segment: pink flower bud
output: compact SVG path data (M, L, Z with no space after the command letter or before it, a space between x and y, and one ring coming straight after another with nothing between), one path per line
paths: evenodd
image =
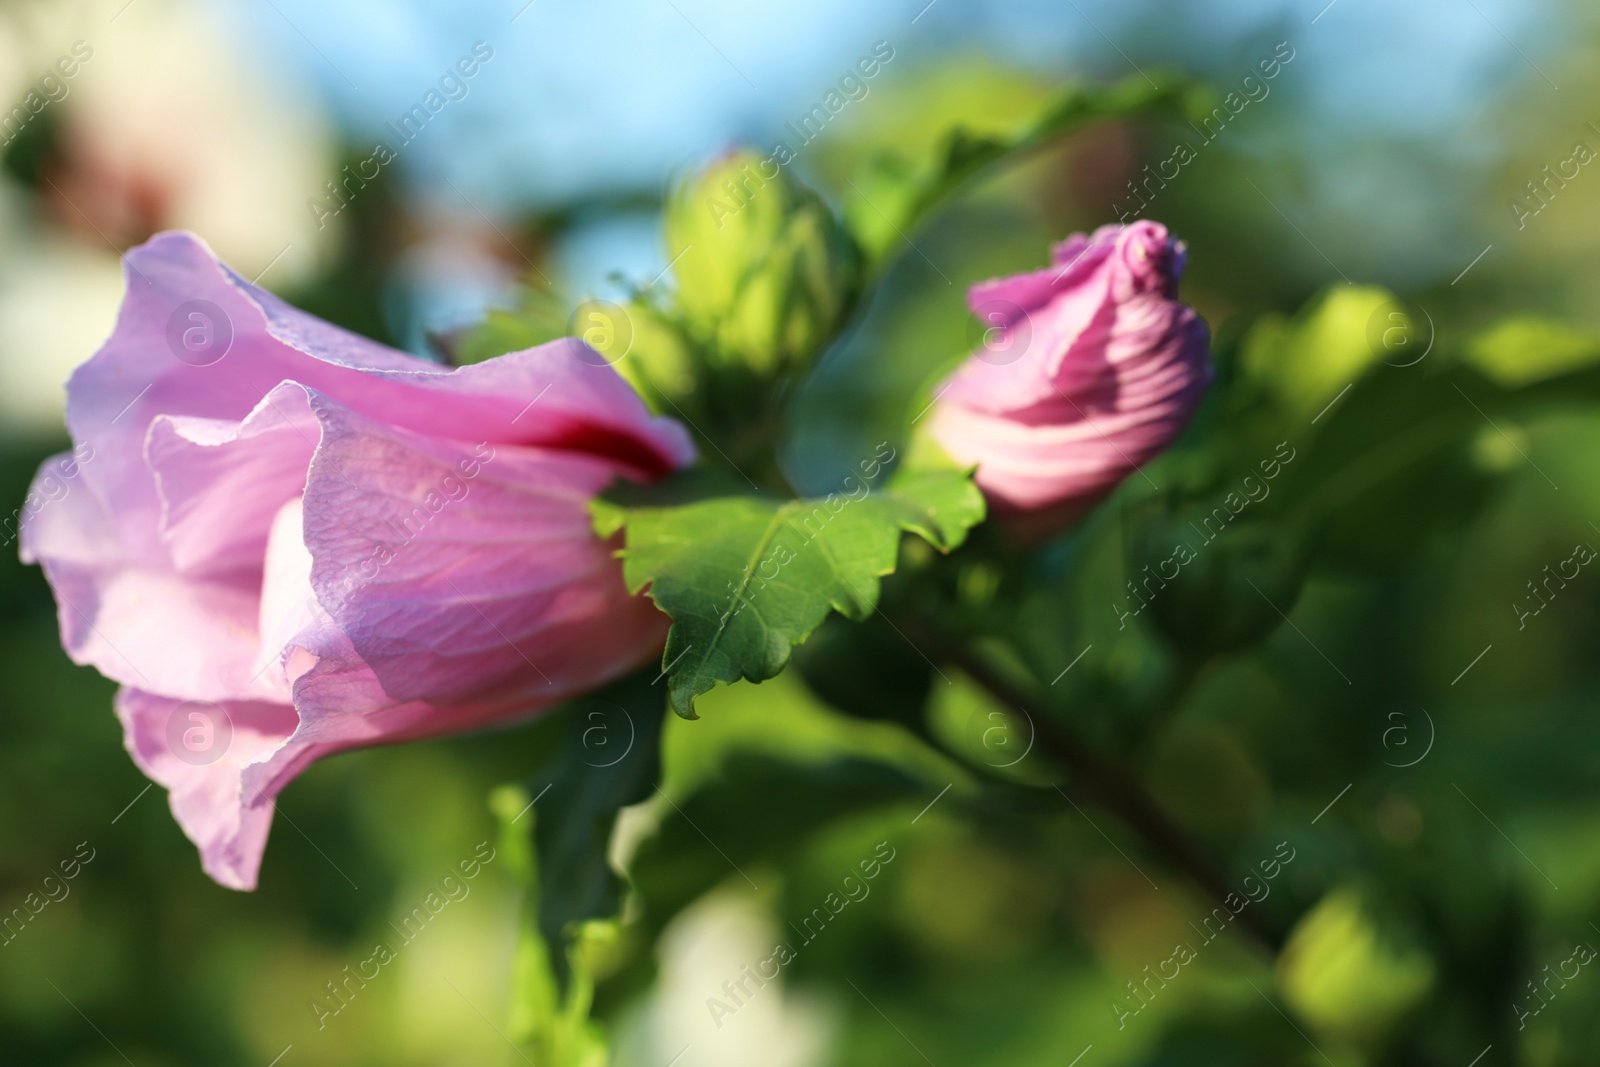
M969 304L984 331L982 345L939 389L929 432L954 459L977 467L976 480L998 513L1062 521L1082 513L1179 435L1196 408L1210 377L1207 327L1197 314L1174 298L1186 251L1158 222L1142 221L1129 225L1107 225L1087 237L1077 233L1055 248L1052 268L980 283L969 291Z

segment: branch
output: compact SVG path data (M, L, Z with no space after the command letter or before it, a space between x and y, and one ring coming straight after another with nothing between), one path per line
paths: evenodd
M1037 712L1037 701L970 650L956 646L944 646L945 657L1004 704L1024 712L1033 724L1040 745L1073 775L1066 788L1114 813L1152 849L1189 876L1206 894L1224 907L1227 896L1238 892L1221 868L1163 812L1135 777L1117 765L1105 760L1063 731L1052 719ZM1247 908L1237 914L1240 923L1264 947L1275 955L1286 939L1286 933L1256 909Z

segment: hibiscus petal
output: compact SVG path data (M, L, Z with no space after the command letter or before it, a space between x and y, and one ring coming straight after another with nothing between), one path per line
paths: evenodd
M314 560L312 582L319 600L394 702L421 700L437 704L467 704L514 692L542 704L594 687L635 667L658 650L667 621L647 601L627 595L617 560L593 533L586 503L611 479L613 467L594 458L529 448L477 445L425 437L382 425L322 397L312 397L325 430L305 496L305 537Z
M116 711L124 727L126 747L143 773L168 790L171 812L187 836L199 846L203 868L217 883L236 889L254 889L273 811L273 794L243 794L241 777L246 767L280 749L298 722L294 710L286 705L249 702L183 702L125 686L116 697Z
M1158 321L1119 321L1119 332L1107 338L1104 347L1117 376L1100 389L1054 396L1027 409L997 413L958 403L939 404L930 418L930 432L957 461L978 466L977 481L1000 511L1036 510L1069 499L1087 507L1167 446L1194 409L1208 384L1208 374L1196 370L1193 353L1205 351L1209 334L1204 321L1187 308L1175 317L1166 314Z
M68 387L68 422L76 441L90 443L101 460L85 467L85 476L112 516L131 558L153 564L166 556L156 536L160 507L150 472L143 465L142 447L149 425L159 414L242 421L279 382L297 381L386 422L443 436L567 448L609 458L640 477L661 474L693 458L687 432L672 419L653 418L629 385L589 347L569 338L465 368L447 368L363 339L292 308L229 271L192 234L161 234L126 255L128 292L111 339L73 375Z
M1115 313L1108 300L1110 282L1106 268L1110 247L1085 246L1074 260L1044 270L980 283L969 290L969 305L984 327L1003 329L997 344L987 345L952 376L948 399L986 412L1012 411L1088 388L1105 376L1106 362L1100 355L1098 340L1110 329Z
M197 582L129 561L98 499L83 486L69 483L66 495L50 500L24 522L21 538L22 560L41 563L56 597L63 646L76 663L91 665L120 683L198 699L226 699L250 692L250 664L256 653L257 585L237 578ZM48 462L39 477L47 477Z
M321 430L302 387L286 383L272 390L242 422L181 416L159 416L152 424L146 451L163 506L160 531L177 572L197 576L243 572L259 575L270 525L286 501L300 497Z
M258 673L281 684L286 695L292 681L314 664L314 660L297 657L296 653L304 651L296 644L299 634L328 624L328 616L316 599L311 584L312 558L305 546L303 532L303 500L297 496L282 506L272 522L265 553L260 604L260 652L254 665Z
M653 417L633 390L586 345L566 339L467 368L442 367L360 338L289 307L230 272L190 235L164 234L127 254L128 292L113 336L69 382L69 425L83 458L64 490L42 470L21 532L23 559L42 563L57 596L65 647L124 685L116 705L136 762L169 790L175 816L201 850L206 871L224 885L253 888L277 791L313 761L341 749L508 723L609 681L659 653L668 622L646 600L627 595L616 558L593 534L586 505L615 476L651 478L694 458L687 432L673 420Z
M1053 521L1033 524L1035 532L1047 531L1083 511L1173 440L1192 415L1209 380L1208 331L1198 315L1175 300L1185 252L1162 225L1146 220L1126 226L1105 226L1089 236L1076 235L1053 249L1054 268L975 285L969 298L980 320L1005 325L1004 345L987 346L963 363L938 393L929 432L955 460L976 467L975 479L997 510L1011 513L1052 511Z

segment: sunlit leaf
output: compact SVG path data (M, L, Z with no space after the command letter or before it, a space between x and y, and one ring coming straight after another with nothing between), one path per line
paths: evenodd
M603 536L625 529L624 575L630 591L647 593L674 621L663 658L674 710L688 718L694 715L694 699L717 683L772 678L787 664L792 647L805 640L832 610L860 621L876 607L880 578L894 570L901 532L914 532L943 552L956 548L984 515L984 499L964 472L942 471L897 475L882 492L831 495L820 499L783 501L762 496L723 496L677 507L597 508L597 527Z
M866 173L856 180L846 208L846 221L871 260L878 260L932 209L989 166L1028 155L1062 135L1104 118L1129 118L1163 114L1175 116L1203 112L1204 93L1192 83L1163 72L1164 89L1139 74L1110 85L1071 83L1059 90L1035 118L1010 135L976 133L959 126L948 131L932 158L919 164L887 152L876 157Z

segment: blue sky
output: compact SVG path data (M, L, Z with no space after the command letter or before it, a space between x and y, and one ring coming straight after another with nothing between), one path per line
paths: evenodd
M447 67L481 38L494 47L497 56L473 81L470 94L406 151L406 173L426 182L442 176L493 201L556 201L603 186L650 187L669 171L734 139L761 135L806 106L877 39L891 40L906 66L962 50L977 50L1048 72L1087 68L1108 74L1166 60L1201 68L1256 41L1287 39L1304 55L1312 112L1330 127L1317 137L1358 138L1373 127L1430 138L1462 119L1497 83L1536 76L1529 63L1549 50L1556 27L1543 6L1504 0L1338 0L1324 11L1325 0L1195 0L1183 4L1097 0L889 0L533 0L456 0L425 3L415 0L276 0L237 6L252 41L262 41L277 59L317 85L330 107L353 132L369 136L420 99Z
M394 171L414 194L462 208L461 194L493 216L597 193L654 190L671 175L735 141L767 143L786 120L810 107L874 41L888 40L898 53L885 79L951 55L977 52L1054 77L1080 72L1112 77L1164 63L1228 84L1280 40L1296 48L1294 75L1278 83L1289 103L1231 137L1228 150L1260 159L1259 178L1285 213L1301 220L1325 253L1350 273L1402 285L1454 274L1460 257L1483 244L1466 214L1500 149L1483 110L1516 89L1537 100L1563 40L1559 0L1333 0L933 0L684 0L270 0L238 0L231 10L252 45L293 78L311 84L354 141L376 138L481 39L496 55L470 82L470 96L450 104L402 154ZM575 286L603 294L607 269L647 279L665 263L648 218L613 219L558 252ZM478 298L465 292L450 298L449 318L472 318ZM1440 195L1438 167L1450 167L1449 198Z

